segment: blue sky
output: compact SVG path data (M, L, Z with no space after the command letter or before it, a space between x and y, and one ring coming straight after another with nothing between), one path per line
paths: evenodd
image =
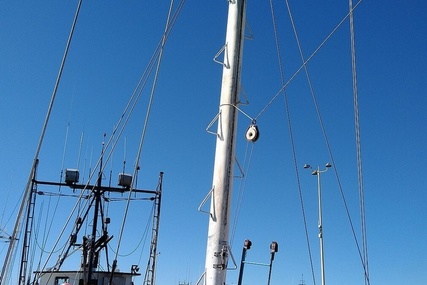
M426 146L427 98L426 94L427 4L423 1L365 1L355 11L355 32L366 216L371 284L427 283L426 241L427 195L422 169L427 161ZM159 245L157 284L176 284L180 281L196 282L204 267L208 217L196 210L211 187L215 137L204 131L217 112L221 79L221 66L211 60L224 44L227 1L187 1L167 42L161 67L152 111L142 154L139 184L141 188L155 188L159 171L165 171ZM85 175L100 151L103 133L110 134L161 36L165 23L169 3L162 1L153 4L134 1L86 1L83 5L58 92L57 99L40 156L39 179L58 181L61 169L79 167ZM0 115L0 154L1 228L10 234L20 195L25 185L76 7L76 1L2 1L0 8ZM239 260L244 239L252 239L253 245L246 260L268 263L270 242L274 240L279 243L271 284L296 285L304 274L305 284L313 284L308 256L297 183L283 97L279 96L257 121L262 136L255 145L245 180L236 179L233 200L233 220L236 216L236 205L241 203L236 230L232 232L234 257ZM350 54L349 26L348 19L309 63L308 68L335 162L358 238L360 233ZM317 226L316 179L301 167L306 163L322 166L330 160L319 125L305 75L301 72L287 88L296 155L317 285L320 284ZM257 115L281 87L269 2L247 1L247 22L255 39L245 41L242 85L250 104L241 108L252 117ZM331 284L363 284L363 273L334 173L330 171L322 176L326 283ZM305 57L309 56L347 13L348 1L291 1L290 5ZM126 156L126 172L132 171L150 90L148 86L106 170L113 172L113 182L123 167L122 159ZM286 80L302 65L283 1L274 4ZM267 280L267 268L247 265L243 285L261 284ZM240 113L237 152L237 160L246 167L244 133L251 121ZM122 254L132 252L143 227L135 226L139 218L131 220ZM138 252L118 262L124 272L140 257ZM55 200L40 199L40 211L52 213ZM121 222L122 210L111 207L112 221ZM227 284L237 284L237 271L229 271ZM60 212L64 212L73 200L65 200ZM1 242L0 257L6 253L6 243ZM52 230L59 231L60 218ZM79 151L82 132L84 136L79 159ZM239 191L243 191L243 199L239 200Z

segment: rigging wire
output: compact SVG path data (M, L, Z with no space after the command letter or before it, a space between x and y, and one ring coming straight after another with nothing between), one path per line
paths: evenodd
M121 254L115 251L112 246L109 245L110 250L114 253L121 257L124 257L132 255L141 245L142 243L143 245L143 247L142 247L140 259L141 259L142 253L144 250L146 242L148 235L149 227L153 218L154 214L154 208L155 210L154 203L153 204L152 209L149 218L147 221L143 234L134 249L133 249L128 253Z
M0 224L0 234L2 237L0 238L5 238L9 239L11 237L5 230L6 226L7 226L11 219L13 214L17 208L19 203L16 203L11 214L10 214L5 223L3 223L5 216L6 207L4 207L1 215ZM13 181L15 172L16 171L12 170L12 174L10 179L9 182L7 193L3 203L6 205L9 203L9 198L11 191L12 188L11 188ZM0 254L2 254L4 248L1 249ZM5 234L5 236L2 235Z
M102 174L107 163L110 159L112 154L123 131L131 115L142 92L156 61L159 56L160 50L164 45L176 20L178 13L182 7L181 3L179 10L175 13L162 38L151 58L147 68L145 70L121 116L113 131L111 136L105 144L105 150L111 146L110 151L105 159L105 163L100 171ZM87 189L91 180L97 173L96 169L99 167L102 156L97 161L94 167L90 172L86 186L82 190L78 200L75 205L66 221L64 226L61 231L59 236L62 236L66 227L70 221L72 216L76 210L77 206L81 207L80 203L84 193ZM89 200L86 200L83 206L84 209L91 208L92 203L89 204ZM49 256L44 265L43 268L45 268L50 258ZM55 249L59 241L59 237L53 247ZM113 139L118 131L117 140Z
M357 162L358 178L359 200L360 216L361 222L362 240L362 244L363 258L362 263L364 270L365 285L370 284L369 276L368 259L367 237L366 230L366 220L365 216L364 195L363 180L362 167L361 146L360 131L358 99L357 80L356 58L355 45L354 29L353 8L352 0L349 0L349 11L350 16L349 18L350 28L351 50L352 76L353 87L354 107L355 132L356 140L356 150Z
M300 53L301 59L303 63L300 67L291 77L286 83L282 83L282 87L276 94L260 112L255 118L256 120L273 102L302 69L304 69L307 78L319 121L330 158L335 166L334 160L326 132L317 102L316 98L307 68L307 64L343 23L348 18L350 18L351 39L352 59L352 69L353 85L355 117L356 141L358 168L360 212L362 223L363 255L362 255L351 218L338 174L337 167L334 167L335 175L337 180L347 216L351 227L352 232L359 254L365 274L365 284L369 284L369 273L367 267L367 258L366 231L364 206L362 170L361 161L360 136L358 109L357 91L356 70L355 58L354 39L353 16L353 11L361 2L363 0L360 0L353 8L351 0L349 4L349 12L338 24L310 56L306 59L304 58L294 23L291 15L288 1L286 0L286 3L294 31ZM300 185L298 171L296 167L296 172L298 183ZM272 3L270 2L274 23L274 16ZM296 158L294 154L294 161L296 166ZM289 123L289 112L287 109L288 119ZM291 127L289 124L291 136L292 137ZM286 92L285 95L285 102L287 107L286 98ZM313 281L315 285L314 274L313 274ZM280 59L280 54L278 49L279 61ZM302 202L302 197L300 192L301 204ZM292 144L293 152L294 150L294 145ZM276 46L277 44L277 36L276 38Z
M84 132L82 132L80 138L79 148L78 155L77 168L78 170L80 166L80 162L81 156L82 148L84 137Z
M144 72L134 91L119 120L114 129L112 134L109 139L105 144L105 148L111 147L110 151L106 158L106 162L108 162L116 146L118 140L113 140L115 134L118 131L117 137L120 137L141 94L150 73L153 68L155 61L158 57L159 52L162 41L161 41L151 58L148 66ZM92 171L91 169L89 175L86 185L82 190L78 200L75 205L66 221L65 225L62 229L59 236L62 236L72 216L76 210L78 203L80 208L80 204L84 191L86 191L88 186L90 182L97 172L96 170L100 164L102 157L100 157L97 161ZM91 204L88 205L88 200L86 200L83 206L83 210L84 209L91 206ZM169 35L172 26L168 26L166 37ZM57 248L56 247L59 241L59 238L54 244L53 248ZM49 257L44 264L43 268L45 268L50 257ZM105 163L103 167L100 171L102 173L107 163ZM176 19L176 15L172 23L173 24Z
M313 58L317 53L329 40L332 36L337 31L350 15L350 11L334 28L325 38L312 53L308 58L304 60L302 64L282 86L270 100L258 114L254 119L257 120L270 106L277 98L277 97L281 95L282 92L294 79L305 67ZM363 0L359 0L356 4L351 10L351 12L355 10L362 1Z
M49 214L50 210L51 198L53 196L49 196L46 216L45 227L43 233L43 237L41 245L39 245L40 251L41 249L40 256L40 261L44 253L46 253L46 246L48 238L50 234L59 204L62 192L62 187L58 186L59 193L58 198L55 205L54 210L52 215ZM68 139L70 127L70 118L67 124L65 137L64 142L63 154L62 158L61 167L60 181L62 182L64 169L66 153L68 143ZM54 250L50 251L50 254L60 251L61 249L57 249L59 250ZM71 108L70 106L69 119L71 116ZM50 224L48 221L49 217L51 217ZM49 225L47 229L46 225ZM62 250L65 246L65 244L62 248Z
M296 153L295 144L293 133L291 116L289 106L287 92L283 88L283 95L286 112L289 133L295 171L297 183L298 191L302 214L306 240L313 283L315 285L316 285L313 262L310 243L309 239L308 228L306 217L303 197L299 174L299 170ZM277 27L275 18L274 13L274 8L272 0L270 0L270 5L273 23L274 32L277 52L281 81L283 86L285 82L284 73L284 69L282 64L282 60L278 38ZM298 39L295 26L293 20L292 13L289 5L288 0L285 0L288 12L292 25L297 42L299 42Z
M53 253L56 252L56 249L60 241L60 240L69 224L69 223L77 208L77 207L81 206L80 202L83 196L84 190L86 190L87 189L83 189L78 199L65 222L64 225L59 233L58 237L53 245L48 257L44 263L41 270L45 270L47 265L51 258ZM91 204L95 201L92 199L86 199L86 200L84 204L84 208L89 208L93 205ZM59 255L63 256L64 251ZM63 250L65 249L64 247Z
M247 169L243 172L243 176L240 182L238 190L238 195L236 203L237 205L235 211L235 215L230 236L230 246L232 247L233 244L237 226L243 201L243 197L246 187L246 183L252 159L252 155L254 150L254 143L251 143L251 147L249 147L250 143L251 142L247 142L246 144L245 155L243 163L244 168L242 169ZM249 152L249 157L248 155Z
M82 202L81 204L82 199L87 195L83 195L87 189L90 180L88 180L88 182L78 197L78 198L64 224L53 246L51 252L50 250L48 256L46 259L42 267L41 271L45 270L47 265L51 258L53 253L57 252L58 250L62 250L62 253L58 256L63 256L64 252L65 249L66 251L66 247L64 246L57 250L56 248L57 248L61 238L63 235L70 222L72 217L76 211L76 209L79 209L79 211L84 209L88 209L92 206L93 200L91 199L85 199L85 203L83 203L83 209L81 208L82 206ZM65 196L64 194L60 194L60 196ZM76 225L73 226L76 227Z
M148 120L149 118L154 96L155 87L156 87L159 70L165 44L169 34L184 4L185 0L181 0L176 11L172 15L172 11L174 0L171 0L167 19L164 33L159 46L158 47L157 66L152 86L149 102L145 119L144 124L141 135L140 142L135 162L133 177L137 177L137 173L139 170L139 164L144 140L148 124ZM128 199L123 216L122 226L119 232L118 242L117 246L116 253L114 260L117 260L117 256L120 250L121 242L126 221L130 202ZM135 182L132 180L132 185L129 191L129 198L131 197Z
M36 225L35 228L36 229L35 231L33 247L34 248L33 251L35 253L35 247L38 246L40 247L38 243L37 238L40 227L42 215L40 215ZM39 269L43 252L40 252L40 258L38 259L37 266L37 270ZM33 268L34 262L35 262L35 258L33 258L29 267L29 268ZM42 203L41 210L42 213L43 211L44 203ZM28 280L31 280L31 278L29 275ZM35 256L35 254L33 255Z
M14 176L15 171L13 170L12 169L12 174L10 180L9 179L9 184L7 188L7 193L3 199L3 203L5 203L5 206L2 211L0 219L0 234L1 236L4 232L4 227L8 224L3 224L3 220L5 216L6 206L8 204L9 198L11 191L11 187ZM8 220L10 220L9 218Z
M37 158L41 148L41 144L47 127L47 123L52 109L54 100L65 61L71 41L71 40L77 20L78 13L79 13L82 1L80 1L78 5L77 11L73 23L72 28L67 45L63 60L61 64L60 72L57 80L49 107L42 133L36 153L35 157ZM158 57L157 55L160 51L160 46L164 45L166 39L170 31L172 26L176 19L176 14L171 25L167 27L165 35L151 59L151 68L146 69L145 75L150 73L154 65L154 59ZM148 76L142 76L140 81L135 92L134 93L132 99L138 93L138 99L142 91L141 86L143 87L147 80ZM69 222L71 218L76 209L77 203L80 203L81 197L87 188L84 188L78 201L71 212L64 227L61 232L60 237L63 234L66 226ZM124 112L117 125L119 126L124 116L128 111L130 106L132 106L130 114L135 107L136 101L132 105L130 100ZM88 184L94 175L95 175L96 171L91 172L88 182ZM108 142L107 145L109 145L113 139L112 138L117 130L117 128L113 131L113 135ZM4 275L3 272L9 268L4 266L2 272L2 279ZM109 156L107 159L108 160L117 142L113 146ZM101 161L99 159L94 169L96 169ZM20 223L20 219L15 226L15 231ZM54 245L53 248L57 246L59 238ZM130 115L126 119L124 124L125 126ZM47 264L49 257L43 267L44 269ZM120 135L123 130L124 126L123 126L120 132ZM21 204L21 208L23 208L24 204L25 203ZM27 183L30 184L30 178ZM26 188L28 190L28 184ZM102 168L101 172L104 170ZM136 91L140 90L140 92ZM87 200L86 205L87 207Z
M82 0L79 0L66 46L60 66L60 67L51 97L47 112L38 143L29 176L26 184L25 191L15 224L8 250L2 269L0 277L0 283L6 283L8 280L8 275L10 270L11 260L11 256L16 254L15 246L15 242L18 238L19 230L21 228L22 216L25 207L29 196L30 196L30 191L32 191L31 184L33 171L36 166L37 162L48 124L55 100L60 81L65 64L71 42L82 2Z
M339 178L337 167L332 152L329 141L320 111L317 101L309 75L307 67L308 58L306 61L302 52L301 46L297 36L296 31L294 24L292 24L297 41L300 53L301 59L303 63L302 67L304 68L309 85L319 122L323 135L328 152L333 165L335 165L334 170L335 175L339 188L340 193L342 198L346 213L351 229L352 233L363 267L365 271L365 278L367 276L364 259L361 252L359 243L356 235L355 230L348 207L341 182ZM337 28L342 25L345 19L349 18L355 8L359 5L362 0L360 0L354 8L350 8L350 11L336 27L333 31L336 31ZM328 40L332 36L332 32L327 38ZM326 40L320 45L322 46L326 41ZM315 54L313 53L310 58ZM320 46L319 47L316 51L319 50Z
M128 102L117 123L116 124L111 136L105 144L105 149L111 147L110 151L106 157L105 162L109 161L112 154L116 147L118 140L121 136L132 114L143 91L156 62L158 61L159 55L168 37L180 11L182 7L182 3L179 8L175 13L172 18L162 38L158 44L150 59L148 64L141 77ZM96 173L96 171L92 171L88 179L91 180ZM99 158L94 168L95 170L100 164L101 158ZM117 138L114 142L113 138L118 131ZM103 173L105 166L101 170Z

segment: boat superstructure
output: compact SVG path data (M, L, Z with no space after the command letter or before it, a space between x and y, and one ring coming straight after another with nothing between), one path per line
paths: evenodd
M151 239L149 261L145 273L145 284L154 284L161 200L163 173L161 172L159 176L158 184L155 190L136 189L133 183L134 179L132 175L119 172L117 186L106 186L102 185L103 172L100 170L95 184L85 183L79 183L79 169L66 169L64 181L60 182L40 181L36 177L38 162L33 172L33 176L25 220L25 231L20 268L19 284L57 285L62 284L97 285L115 284L120 285L133 285L134 278L141 275L138 265L132 265L127 272L120 271L117 266L117 256L111 259L108 249L110 246L109 242L114 238L121 238L110 233L109 228L112 219L106 213L106 203L119 199L123 201L129 201L126 196L134 200L144 200L153 202L152 234ZM29 259L32 237L35 232L32 228L34 217L34 210L36 206L36 197L40 195L50 195L48 187L61 187L68 188L72 195L78 199L84 201L85 205L77 214L72 230L67 239L66 247L61 249L60 254L55 264L48 267L48 261L30 276L27 275ZM80 264L77 270L62 269L64 262L74 254L80 252ZM60 251L54 247L54 251Z

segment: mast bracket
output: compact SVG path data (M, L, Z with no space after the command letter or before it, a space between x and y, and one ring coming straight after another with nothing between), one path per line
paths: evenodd
M222 251L216 252L214 253L214 257L219 258L220 258L221 263L213 264L213 268L225 270L233 270L237 269L237 265L233 255L230 247L228 243L226 243L221 250ZM233 263L234 267L227 267L228 262L227 261L227 260L229 256L230 256Z
M218 119L220 123L220 121L221 111L221 109L217 114L211 121L206 128L206 132L207 132L214 135L219 136L217 137L221 138L220 134L219 134L216 132L210 130L211 128Z
M215 55L213 59L213 61L222 65L226 68L229 69L230 67L228 55L228 51L227 46L228 48L227 42ZM218 60L218 58L223 52L224 54L224 61L222 62Z
M198 211L204 213L209 214L212 219L213 220L215 221L216 220L215 213L216 212L212 213L210 211L206 211L201 208L205 205L205 204L208 199L212 196L214 190L214 186L208 193L202 201L198 208Z

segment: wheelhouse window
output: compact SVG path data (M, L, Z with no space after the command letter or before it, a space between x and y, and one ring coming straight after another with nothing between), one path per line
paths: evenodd
M61 285L67 283L69 283L69 279L70 281L69 277L65 276L59 276L61 277L56 277L55 280L55 285Z

